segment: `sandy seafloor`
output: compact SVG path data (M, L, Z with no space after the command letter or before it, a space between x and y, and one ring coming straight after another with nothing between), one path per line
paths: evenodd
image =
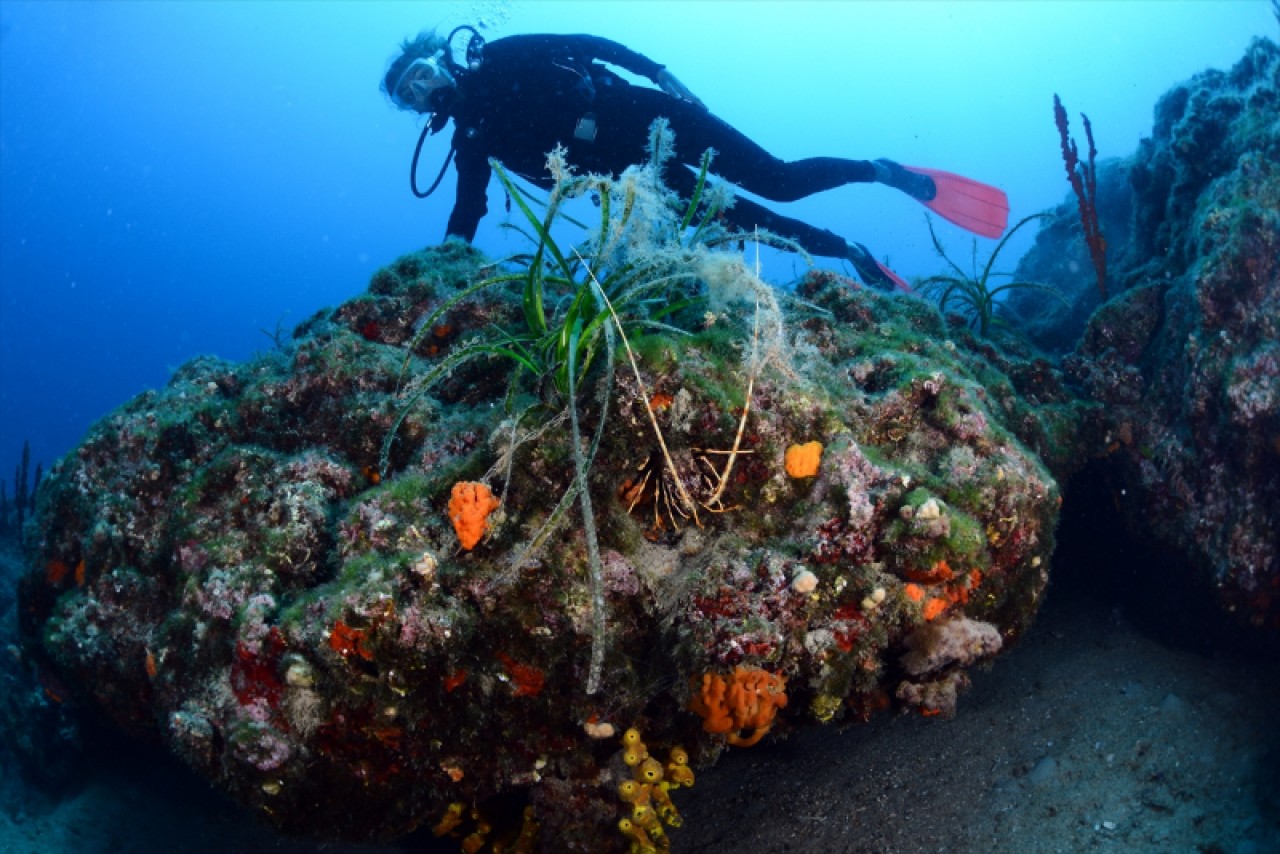
M672 851L711 854L790 852L981 852L1199 852L1203 854L1273 854L1280 851L1280 658L1224 647L1185 598L1162 600L1151 588L1151 575L1125 579L1120 568L1137 564L1132 552L1107 548L1110 566L1081 567L1094 557L1070 543L1082 530L1070 520L1059 529L1060 551L1046 601L1034 625L1016 646L974 674L953 721L884 715L868 724L801 728L788 738L728 752L714 768L701 770L695 788L675 793L685 826L671 832ZM82 781L56 803L21 786L8 768L0 781L0 853L128 854L261 852L453 852L458 847L422 832L392 845L321 844L280 838L168 757L102 731Z

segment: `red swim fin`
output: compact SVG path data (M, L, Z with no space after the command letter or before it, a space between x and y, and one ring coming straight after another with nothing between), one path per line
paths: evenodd
M912 294L914 291L908 283L890 269L884 265L876 262L880 272L893 283L895 288L905 294Z
M1009 209L1007 195L1000 189L953 173L921 167L904 166L901 168L933 178L936 188L936 195L930 200L921 202L943 218L978 235L991 238L998 238L1003 234L1007 225Z
M845 259L851 263L864 284L882 291L891 292L896 289L910 295L914 291L909 284L885 265L876 260L867 247L858 243L847 243Z

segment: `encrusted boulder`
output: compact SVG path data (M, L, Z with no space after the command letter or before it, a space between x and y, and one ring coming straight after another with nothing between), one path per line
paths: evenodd
M1171 89L1157 103L1152 134L1131 157L1099 165L1098 210L1106 240L1111 300L1099 306L1072 197L1063 203L1018 267L1017 278L1050 282L1066 297L1067 307L1039 291L1018 291L1008 300L1018 324L1044 349L1061 354L1068 382L1101 405L1107 421L1102 452L1112 455L1098 467L1131 535L1162 568L1142 584L1177 589L1176 595L1215 601L1247 630L1245 642L1272 646L1280 642L1280 419L1280 167L1280 48L1270 39L1256 39L1233 69L1206 71Z
M1125 262L1128 289L1094 315L1074 355L1067 360L1068 371L1108 412L1114 469L1126 495L1121 504L1136 536L1186 560L1196 588L1253 626L1280 629L1280 166L1280 47L1260 38L1230 72L1207 71L1168 93L1158 104L1153 138L1144 141L1133 164L1134 233Z
M659 789L644 776L691 782L679 757L706 764L731 742L748 745L807 722L858 719L893 704L950 714L966 668L1006 647L1029 626L1045 587L1060 497L1053 470L1069 471L1092 413L1072 397L1048 363L952 332L927 303L866 292L828 272L806 276L795 300L779 308L737 258L704 252L689 277L711 298L596 354L570 405L552 381L518 386L509 351L440 370L428 395L414 382L497 329L520 324L520 287L489 289L449 302L495 269L472 249L453 243L404 257L375 276L368 293L303 324L285 349L240 365L200 358L98 423L82 444L52 469L40 494L35 553L21 593L29 652L68 689L68 701L91 705L131 732L155 739L262 817L294 835L386 840L424 824L475 847L505 839L506 850L609 851L655 834L636 792ZM575 475L578 453L587 456L588 518ZM805 466L785 464L791 447L804 446ZM588 693L595 655L600 655L599 691ZM630 756L644 746L668 766Z

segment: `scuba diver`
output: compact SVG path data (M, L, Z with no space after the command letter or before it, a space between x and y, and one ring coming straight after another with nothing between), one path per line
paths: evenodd
M461 26L444 38L431 31L405 42L385 73L381 87L398 108L429 116L411 165L411 186L423 198L436 188L449 166L448 158L431 189L420 193L416 181L418 155L428 132L439 133L452 118L455 126L450 155L456 162L457 192L445 235L471 241L486 210L491 157L539 188L552 187L545 166L547 154L559 144L567 151L567 162L579 171L616 175L632 164L646 162L650 123L664 116L675 135L677 166L665 171L664 182L686 200L694 193L702 152L714 148L713 174L767 200L786 202L851 183L881 183L900 190L952 222L986 237L999 237L1007 224L1008 204L1004 191L947 172L906 166L884 159L872 161L825 157L783 161L713 114L663 66L613 41L591 35L517 35L486 42L473 27ZM746 232L758 227L792 240L813 255L849 260L865 283L884 290L911 288L863 246L740 197L722 214L730 224ZM652 81L658 88L634 85L606 67L605 62ZM463 63L455 60L453 42L460 33L469 34Z

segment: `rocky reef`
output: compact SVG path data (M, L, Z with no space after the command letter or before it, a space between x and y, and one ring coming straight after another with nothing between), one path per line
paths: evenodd
M1168 92L1156 106L1153 133L1130 159L1110 163L1098 182L1113 281L1122 292L1092 313L1087 278L1076 275L1083 248L1071 231L1065 205L1057 227L1044 230L1019 275L1055 283L1073 298L1073 311L1045 319L1052 307L1038 294L1018 294L1026 318L1043 311L1041 321L1027 326L1045 347L1067 351L1066 372L1107 413L1110 457L1105 463L1114 496L1133 536L1169 558L1169 571L1186 573L1187 591L1215 599L1242 622L1274 633L1280 626L1280 166L1280 47L1259 38L1231 71L1207 71Z
M302 324L287 347L241 365L202 357L104 419L44 479L20 610L29 655L66 690L58 701L95 707L128 731L159 742L267 821L294 835L387 840L424 825L474 851L662 851L679 823L679 791L703 764L804 724L860 719L892 707L949 716L969 668L1007 648L1030 625L1047 582L1063 478L1099 436L1097 408L1070 393L1049 361L951 329L929 303L868 292L840 276L816 270L782 298L706 235L715 207L701 215L700 242L682 242L681 213L655 183L658 161L621 180L565 184L604 199L601 229L584 241L590 262L571 263L532 216L536 253L501 265L456 242L406 255L374 275L367 293Z
M1007 308L1050 358L998 327L982 337L922 300L875 294L832 272L813 270L788 294L768 287L725 246L742 238L717 232L714 192L683 206L661 187L661 139L650 162L614 179L572 175L552 156L557 187L545 216L519 205L534 249L499 263L458 242L413 252L375 273L365 294L313 316L274 352L239 364L201 357L107 417L41 481L16 608L24 647L7 648L3 716L52 721L42 730L74 741L73 710L90 710L165 748L270 823L295 836L390 840L422 826L470 851L665 851L678 831L680 791L725 750L744 750L803 725L863 720L884 709L950 716L972 667L1005 651L1030 625L1047 584L1062 484L1088 464L1133 535L1244 623L1274 633L1280 623L1280 48L1258 39L1233 70L1200 74L1160 99L1153 134L1132 157L1101 164L1097 194L1113 297L1100 305L1070 200L1042 231L1016 278L1054 283L1068 298L1061 314L1035 289L1012 293ZM558 206L584 194L596 198L601 222L570 249L556 244ZM6 748L39 767L39 726L29 743Z

